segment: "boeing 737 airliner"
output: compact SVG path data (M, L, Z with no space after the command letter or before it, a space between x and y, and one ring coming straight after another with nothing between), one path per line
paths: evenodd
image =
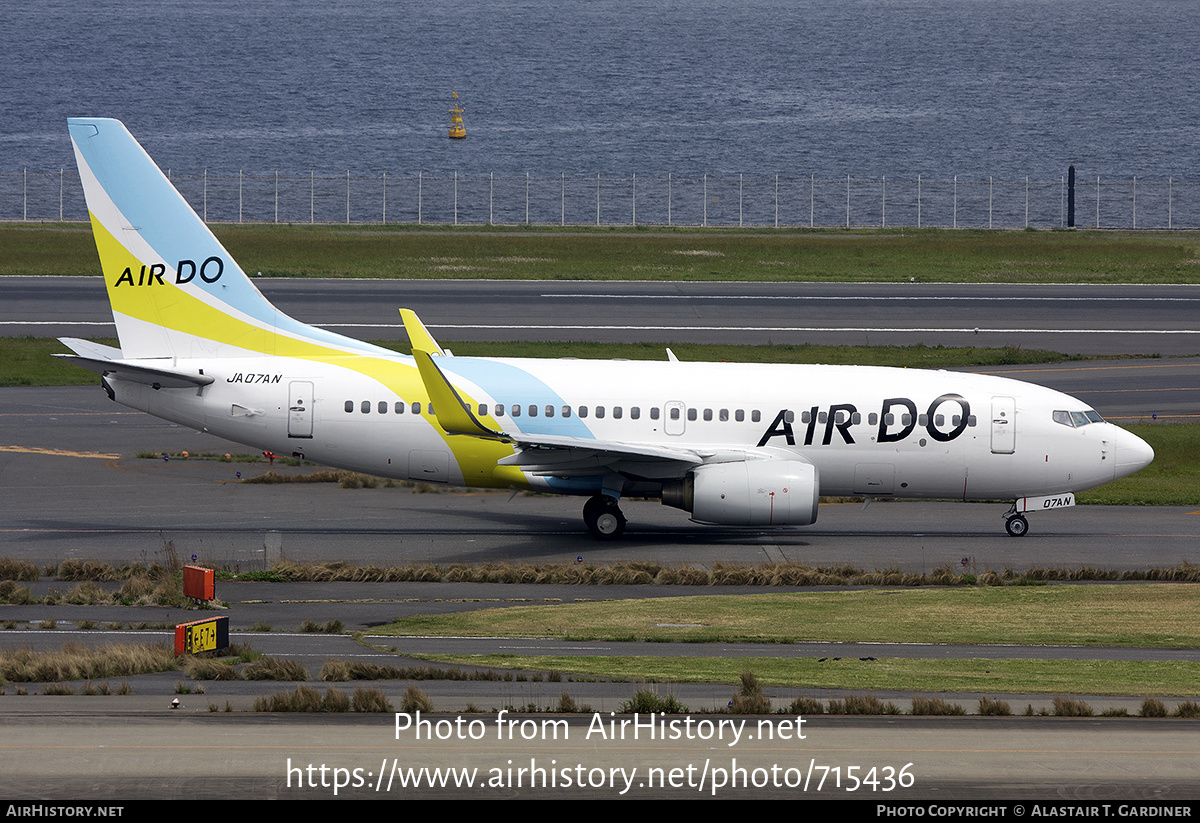
M815 522L819 495L1015 500L1005 519L1009 535L1027 532L1026 512L1074 505L1074 493L1131 474L1152 462L1152 448L1071 396L1038 386L992 376L872 367L679 362L673 355L661 362L456 357L441 348L412 311L400 309L414 351L410 357L299 322L271 306L120 121L79 117L68 122L121 348L66 338L72 362L98 373L110 399L171 421L261 449L376 475L442 484L516 488L585 496L584 521L598 539L616 539L625 528L621 496L649 496L686 511L698 523L752 526L802 526Z

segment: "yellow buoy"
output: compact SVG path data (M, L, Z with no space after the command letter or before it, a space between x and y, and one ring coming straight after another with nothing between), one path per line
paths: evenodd
M452 116L448 135L450 139L464 139L466 135L465 129L462 118L463 108L462 110L455 101L453 106L449 111ZM457 92L453 92L453 96L457 102Z

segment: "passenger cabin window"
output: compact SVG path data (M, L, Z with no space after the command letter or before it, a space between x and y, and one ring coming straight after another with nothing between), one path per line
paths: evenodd
M354 409L354 401L348 399L345 403L344 408L346 413L352 413Z
M371 404L369 400L365 400L361 402L361 406L360 408L362 413L370 413L371 409Z
M385 401L379 401L377 405L377 410L379 414L386 414L388 410L388 403Z
M397 414L404 414L406 407L404 401L397 401L394 405L394 412Z
M587 418L589 413L588 407L586 405L578 407L578 416L581 418Z
M612 415L614 419L621 419L623 415L623 408L620 406L614 406L612 411Z
M761 414L759 410L752 410L751 415L751 421L756 423L761 421Z
M416 415L420 415L421 411L421 404L418 402L413 402L411 405L411 412Z
M635 406L630 408L630 418L634 420L640 419L640 407Z
M605 417L605 406L596 406L594 412L596 418L601 419Z
M660 411L658 407L651 407L649 413L651 420L658 420L660 417Z

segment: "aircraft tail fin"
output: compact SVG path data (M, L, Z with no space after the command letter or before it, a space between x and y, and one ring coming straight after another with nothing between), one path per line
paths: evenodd
M312 352L315 348L361 351L375 347L298 322L277 310L262 294L122 123L108 118L70 118L68 124L122 352L125 358L228 357Z

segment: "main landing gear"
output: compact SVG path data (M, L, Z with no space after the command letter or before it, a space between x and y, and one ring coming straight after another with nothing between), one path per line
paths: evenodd
M1017 512L1016 502L1015 500L1008 513L1005 514L1005 530L1010 536L1017 537L1023 536L1028 532L1029 526L1028 521L1023 514Z
M588 499L583 510L584 520L593 537L599 540L613 540L618 538L623 534L626 524L626 519L620 509L618 502L615 498L605 495L597 495Z

